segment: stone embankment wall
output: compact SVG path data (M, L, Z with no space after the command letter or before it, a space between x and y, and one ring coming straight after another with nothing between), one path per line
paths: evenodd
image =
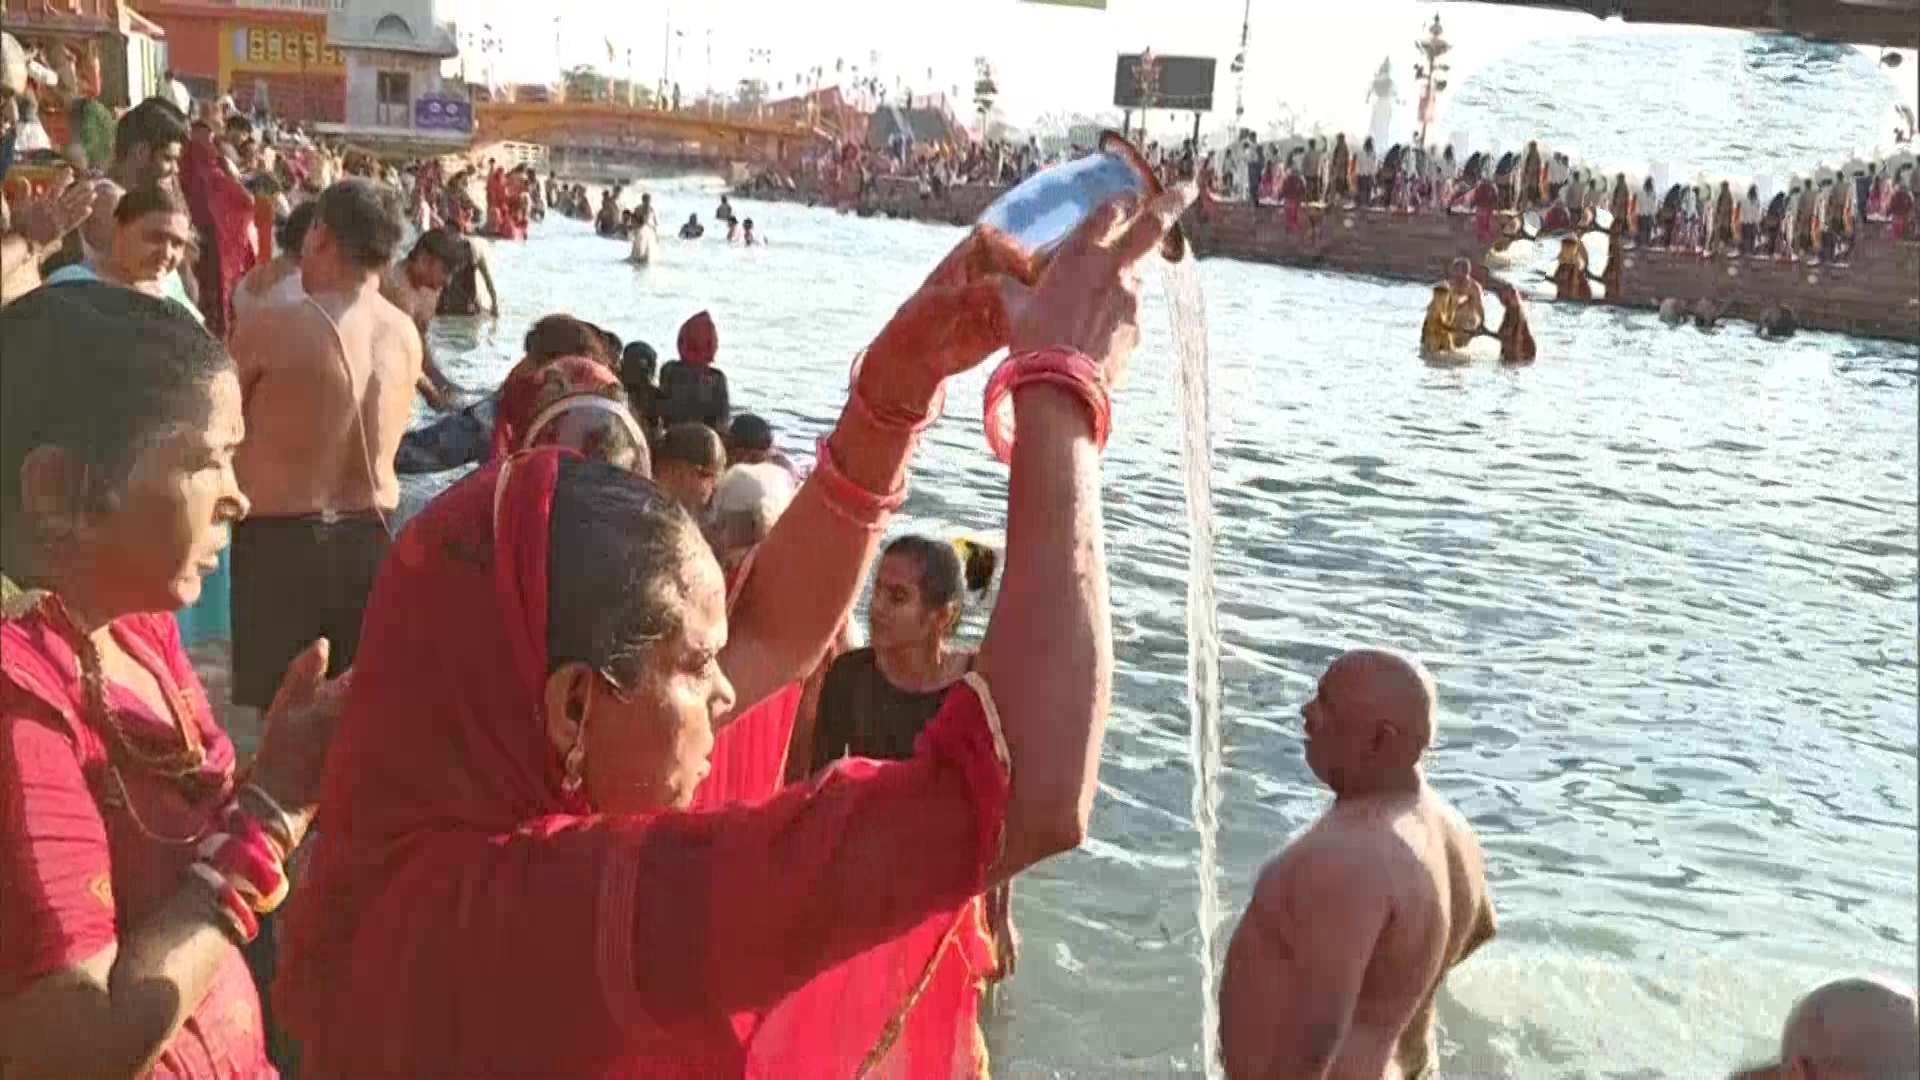
M1920 341L1920 243L1894 240L1877 232L1887 226L1868 222L1855 250L1845 264L1813 264L1733 257L1704 258L1698 253L1658 250L1635 250L1624 253L1619 303L1653 308L1672 297L1691 305L1702 298L1719 303L1727 316L1751 320L1769 303L1791 308L1800 326L1865 336Z
M1868 336L1920 341L1920 244L1894 241L1871 231L1885 226L1871 223L1847 265L1828 266L1741 259L1703 259L1697 254L1663 251L1628 251L1618 303L1656 308L1663 299L1715 299L1728 316L1751 320L1770 302L1790 307L1802 327ZM1193 210L1183 223L1198 255L1431 282L1439 279L1452 259L1462 256L1478 263L1488 251L1469 215L1397 214L1386 211L1301 207L1298 225L1290 228L1280 207L1218 202ZM957 185L943 198L922 198L913 179L878 177L867 209L876 215L966 226L1005 189L986 185ZM815 203L832 201L828 195L804 189L788 192L757 192L742 188L741 197Z

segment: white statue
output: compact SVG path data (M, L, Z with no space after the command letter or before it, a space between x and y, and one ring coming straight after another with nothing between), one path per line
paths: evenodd
M1391 143L1391 125L1396 96L1396 89L1391 73L1391 63L1390 58L1383 61L1369 89L1368 99L1373 107L1368 131L1377 150L1383 153Z

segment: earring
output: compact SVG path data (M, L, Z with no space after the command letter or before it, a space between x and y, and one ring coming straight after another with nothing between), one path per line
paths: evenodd
M571 796L579 793L584 783L584 740L577 738L565 756L563 777L561 787L563 793Z

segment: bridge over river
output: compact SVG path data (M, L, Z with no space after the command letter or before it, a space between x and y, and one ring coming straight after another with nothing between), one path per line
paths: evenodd
M557 155L614 163L650 161L681 166L704 164L716 167L791 162L803 148L820 137L806 125L754 118L711 114L699 109L664 110L601 102L484 102L475 104L475 148L504 143L544 145Z

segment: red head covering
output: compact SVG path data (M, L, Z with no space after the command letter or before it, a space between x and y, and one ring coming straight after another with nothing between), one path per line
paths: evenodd
M533 421L549 406L565 397L587 394L616 398L621 385L617 376L604 364L589 357L575 355L556 358L537 366L523 360L503 382L497 398L491 454L496 459L521 449Z
M706 367L713 363L717 352L718 342L716 325L708 312L701 311L687 320L680 329L677 341L678 360L691 366Z
M796 991L811 977L899 936L950 943L998 848L1006 795L1005 772L979 695L958 690L922 736L921 755L910 762L850 762L765 802L708 813L599 818L561 792L562 764L543 723L551 515L565 451L543 447L485 467L448 489L409 524L385 560L367 608L354 684L329 756L321 800L327 809L306 879L288 906L275 1002L303 1049L303 1071L316 1077L605 1076L739 1080L750 1068L742 1038L756 1015ZM782 1062L774 1076L854 1075L845 1047L871 1048L929 963L923 951L861 985L830 1031L796 1030L777 1047L754 1042L755 1059ZM952 1031L952 1010L925 1014Z

